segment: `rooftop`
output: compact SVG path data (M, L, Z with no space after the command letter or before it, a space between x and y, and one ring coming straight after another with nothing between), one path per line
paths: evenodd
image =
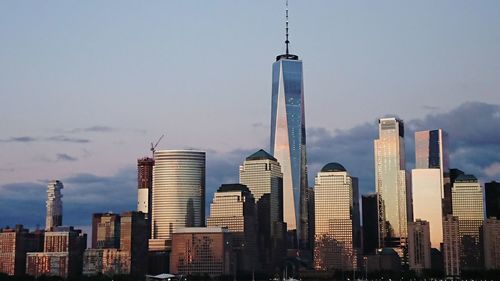
M333 162L326 164L321 170L321 172L346 172L346 170L341 164L334 162Z
M247 161L258 160L271 160L276 161L278 160L262 149L259 150L246 158Z

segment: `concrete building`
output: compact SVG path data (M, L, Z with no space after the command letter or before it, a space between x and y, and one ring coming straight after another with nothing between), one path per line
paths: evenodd
M286 230L286 225L283 221L283 188L281 167L275 158L263 150L259 150L246 158L239 170L240 183L247 186L254 197L256 206L258 229L257 242L259 250L259 259L265 268L272 270L278 265L285 254L285 236L282 230Z
M375 164L375 181L376 191L380 196L382 203L379 216L385 223L381 224L380 235L383 239L384 247L389 247L394 249L402 257L404 256L407 240L407 222L412 221L411 210L411 194L408 188L405 167L404 124L402 120L394 118L381 118L379 121L379 138L374 140Z
M16 225L14 229L6 228L0 229L0 272L10 275L21 275L25 274L26 268L26 256L27 252L37 252L43 250L43 231L30 232L21 225Z
M452 187L452 196L453 216L457 217L459 222L460 256L460 270L479 270L483 268L481 253L480 236L480 229L483 224L484 218L483 192L481 186L476 178L471 175L460 175L455 180Z
M447 215L443 221L443 253L445 272L446 276L451 277L459 277L461 272L460 263L460 247L461 243L460 239L459 222L458 217L451 215Z
M173 238L172 249L170 261L170 272L174 274L185 275L202 275L207 274L212 277L216 276L234 274L235 272L235 265L232 259L232 244L231 233L225 228L201 227L179 228L173 234Z
M409 264L410 268L420 274L425 270L431 269L431 244L429 223L418 219L414 222L410 222L408 225L408 248Z
M57 180L52 180L54 181L49 182L47 190L46 213L46 230L50 231L54 227L61 226L62 224L63 210L61 189L63 189L63 185L61 181Z
M232 246L235 253L236 263L238 271L247 272L260 269L258 257L257 240L257 224L255 208L255 201L250 191L245 185L239 184L223 184L214 195L210 208L210 216L207 220L207 227L223 227L228 229L232 237Z
M39 253L31 252L27 253L26 270L27 274L37 277L43 275L52 275L66 278L80 275L82 271L83 255L86 245L87 236L79 230L69 227L53 227L51 231L45 232L44 245L44 251Z
M137 210L139 212L147 214L148 224L149 222L149 228L151 228L150 224L151 218L151 213L152 203L151 205L152 198L153 176L154 159L148 157L144 157L137 160L138 180Z
M494 217L486 219L483 224L482 230L484 261L484 266L486 270L500 270L500 221Z
M96 249L113 248L120 248L120 217L118 214L108 213L94 213L92 219L92 248Z
M151 232L150 250L156 250L161 251L171 248L172 233L179 228L204 226L205 222L205 152L189 150L159 150L154 153L155 165L153 169L152 219Z
M358 268L358 255L360 250L359 239L360 219L359 215L358 192L357 178L350 176L342 165L335 163L329 163L322 168L315 180L315 207L314 211L315 215L315 223L314 268L318 270L354 270Z

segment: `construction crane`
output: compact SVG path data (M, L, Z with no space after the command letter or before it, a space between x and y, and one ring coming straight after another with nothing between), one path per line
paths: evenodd
M161 135L161 136L156 143L155 145L152 141L151 143L151 147L150 149L152 153L153 159L154 157L154 153L156 149L156 148L164 136L164 134Z

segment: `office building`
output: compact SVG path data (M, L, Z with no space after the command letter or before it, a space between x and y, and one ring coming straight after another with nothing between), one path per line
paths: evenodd
M485 219L482 228L482 235L484 259L484 268L487 270L500 270L500 220L494 218Z
M63 185L61 181L57 180L54 180L49 182L47 190L46 213L46 230L50 230L54 227L61 226L62 224L63 209L62 200L63 195L61 193L61 189L63 189Z
M496 182L497 181L492 181L488 183L485 183L485 190L486 218L495 217L500 220L500 183Z
M378 215L380 213L379 209L381 206L381 201L379 195L375 193L370 194L362 195L362 199L363 237L363 251L365 255L371 255L375 254L376 249L381 248L381 245L383 245L381 238L379 229L381 228L380 225L383 222Z
M120 248L120 217L118 214L108 213L94 213L92 219L92 248L96 249L111 248Z
M375 161L375 179L376 191L379 195L382 202L379 217L386 222L381 224L381 232L380 236L383 237L384 247L394 248L400 257L404 257L407 240L407 222L412 220L410 204L411 200L409 199L410 193L407 187L406 181L404 137L404 126L403 121L395 118L381 118L379 121L379 138L374 141Z
M461 270L477 270L482 268L481 250L480 241L480 229L483 223L484 219L483 191L477 179L472 175L467 175L463 174L456 178L452 187L452 196L453 216L457 216L459 223L460 251L460 266Z
M257 225L255 207L255 201L251 192L245 185L239 184L223 184L214 195L210 208L210 216L207 220L207 227L222 227L226 228L231 232L233 249L235 252L236 263L238 271L249 272L260 268L258 264L257 235Z
M443 235L444 233L443 242L443 253L445 272L446 276L451 277L459 277L461 272L460 263L460 246L461 242L460 239L459 222L458 217L451 215L447 215L443 220Z
M27 252L35 252L43 250L43 231L38 230L30 233L28 229L24 229L22 225L16 225L14 229L8 228L4 228L0 229L0 273L4 273L8 275L21 275L25 274L26 264L26 256Z
M138 178L138 186L137 207L137 211L147 214L149 219L151 213L151 203L153 180L153 175L154 159L148 157L144 157L137 160Z
M152 221L151 232L150 250L165 250L171 246L172 233L178 228L203 226L205 222L205 152L190 150L159 150L154 152L155 165L153 169Z
M82 273L83 254L86 246L87 236L79 230L69 227L53 227L51 231L45 232L43 252L27 252L26 273L33 276L38 277L42 275L58 276L65 278L77 276Z
M413 169L411 174L412 184L413 208L413 214L415 219L425 220L430 226L431 247L439 250L443 241L443 231L442 227L443 221L442 196L442 182L441 184L442 173L439 169L430 168L426 169Z
M207 274L211 277L223 275L235 274L235 269L234 260L232 260L232 247L231 234L226 228L200 227L191 227L187 228L179 228L175 230L172 236L173 241L170 262L170 272L179 275L203 275Z
M289 53L288 26L288 10L287 8L286 33L286 53L278 56L272 67L271 135L270 142L271 153L280 163L283 175L283 205L284 221L287 225L290 243L289 248L305 248L309 243L308 230L308 206L306 200L308 184L307 177L305 117L304 100L303 73L302 61L295 55Z
M316 177L314 190L315 198L315 229L314 260L314 268L318 270L353 270L357 269L358 255L360 246L357 242L360 228L359 223L358 186L358 182L357 178L350 176L342 165L335 163L329 163L323 167Z
M246 185L254 197L256 206L258 229L257 241L259 250L259 259L265 268L272 270L279 264L284 255L285 246L284 241L286 238L283 232L287 228L283 221L283 185L281 167L275 158L263 150L259 150L246 158L244 162L240 167L239 176L241 184Z
M428 270L431 269L431 244L429 222L417 219L415 222L409 222L408 227L408 247L409 263L410 269L415 270L418 274L422 274L424 270Z

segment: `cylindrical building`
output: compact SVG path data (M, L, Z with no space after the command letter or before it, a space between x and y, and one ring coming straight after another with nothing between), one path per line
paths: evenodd
M152 221L151 232L152 230L152 239L156 240L152 245L159 245L163 239L165 247L169 245L174 231L179 228L204 226L205 218L205 167L206 157L205 152L190 150L159 150L154 153L155 165L153 169Z

